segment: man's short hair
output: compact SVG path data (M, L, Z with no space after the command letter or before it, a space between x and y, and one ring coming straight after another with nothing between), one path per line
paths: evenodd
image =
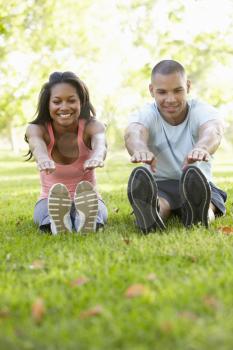
M176 72L181 74L181 75L185 76L185 70L183 66L178 62L173 60L162 60L153 67L151 74L151 78L152 78L156 75L154 74L159 74L166 75L171 74Z

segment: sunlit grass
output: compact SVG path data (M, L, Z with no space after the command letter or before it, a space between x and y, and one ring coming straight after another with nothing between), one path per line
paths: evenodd
M99 190L109 210L109 220L105 230L99 233L82 236L74 234L55 236L40 234L32 221L33 208L39 194L39 177L34 163L23 163L20 157L1 157L0 180L4 179L0 188L0 240L1 244L0 257L0 349L52 349L107 350L111 349L140 350L154 349L159 350L181 349L200 350L205 349L220 350L231 350L233 346L233 314L232 310L233 298L233 275L232 271L233 257L233 235L222 235L221 226L233 227L232 200L233 188L232 184L233 172L229 158L218 157L215 164L216 183L221 183L221 187L228 190L227 215L217 220L208 230L201 227L187 231L176 218L170 220L166 231L161 234L142 235L134 228L134 221L126 194L127 180L133 166L128 163L129 158L124 151L109 155L105 168L97 171ZM38 323L32 315L32 307L39 298L44 302L44 313ZM136 298L126 298L126 292L128 287L139 283L145 289ZM82 317L83 312L99 305L99 311L96 316ZM86 277L87 282L82 285L72 286L75 280ZM225 166L227 171L220 173Z

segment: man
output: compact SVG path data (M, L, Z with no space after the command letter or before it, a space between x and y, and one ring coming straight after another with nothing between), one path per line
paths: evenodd
M226 193L219 189L212 183L211 174L211 159L220 144L223 132L223 122L219 119L217 110L207 104L194 100L188 100L187 96L190 90L191 82L187 79L183 65L173 60L163 60L154 67L151 74L151 82L149 86L150 93L155 102L148 104L130 117L130 121L125 134L125 144L130 155L132 163L144 163L144 166L140 166L134 169L130 177L128 185L128 197L136 218L136 224L143 233L165 228L164 222L171 214L175 213L181 216L183 224L187 227L200 223L207 227L209 222L213 220L216 215L225 215L225 210Z

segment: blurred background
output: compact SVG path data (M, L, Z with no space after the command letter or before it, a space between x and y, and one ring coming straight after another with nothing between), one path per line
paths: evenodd
M127 123L128 116L134 109L151 100L148 90L151 69L161 59L175 59L183 64L192 83L191 95L218 107L227 124L225 139L221 147L231 153L233 142L233 6L233 0L140 0L58 0L0 0L0 55L1 59L0 78L0 150L11 150L16 154L27 148L23 138L27 123L33 119L36 110L39 91L51 72L69 70L75 72L88 86L92 102L96 109L98 118L107 124L108 141L111 150L123 148L123 131Z

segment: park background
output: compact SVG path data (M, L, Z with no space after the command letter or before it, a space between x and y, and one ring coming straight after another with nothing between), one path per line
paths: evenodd
M11 0L6 2L0 1L0 54L1 60L0 83L0 118L1 148L11 148L16 152L26 147L22 138L27 123L32 120L35 113L39 91L43 83L47 81L50 72L72 70L88 85L93 105L96 107L98 118L107 124L110 148L123 148L122 134L129 114L136 108L151 100L148 90L151 69L161 59L176 59L184 65L193 84L191 94L219 108L227 123L226 139L231 145L233 128L233 91L232 87L233 75L233 0L214 1L208 0L147 0L143 1L133 0L117 0L113 1L103 0L94 1L90 0L79 1L71 0L33 0L17 1Z
M232 153L233 149L233 0L191 0L82 0L23 0L0 0L0 182L0 350L52 349L103 350L107 349L144 350L150 349L221 350L233 350L233 272L233 217L232 213L233 177ZM200 226L188 231L175 219L170 221L164 234L141 235L135 228L126 193L128 177L133 167L124 148L123 135L128 116L132 111L151 99L148 90L151 69L161 59L176 59L184 65L192 82L191 96L208 102L218 108L227 125L224 140L214 159L214 177L216 184L228 192L227 215L217 220L208 230ZM25 162L24 156L27 146L24 142L24 133L28 122L34 118L40 88L52 71L74 71L87 85L99 119L106 124L109 150L105 168L97 171L99 189L109 209L109 221L104 232L87 236L73 235L48 236L40 234L32 221L33 206L39 195L38 173L33 162Z

